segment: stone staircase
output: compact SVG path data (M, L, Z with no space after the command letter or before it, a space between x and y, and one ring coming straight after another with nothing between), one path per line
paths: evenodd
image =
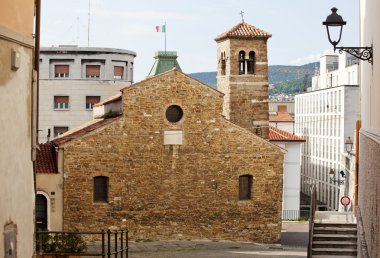
M357 257L357 227L355 223L318 223L314 222L314 227L312 243L312 258L325 258L332 257L330 258L345 257Z

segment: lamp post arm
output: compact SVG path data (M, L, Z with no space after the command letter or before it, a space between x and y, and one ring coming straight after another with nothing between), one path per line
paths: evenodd
M339 53L346 52L356 57L361 60L366 61L367 61L372 64L373 62L373 48L371 44L371 47L338 47L334 46L334 52L336 48L337 49L339 50Z

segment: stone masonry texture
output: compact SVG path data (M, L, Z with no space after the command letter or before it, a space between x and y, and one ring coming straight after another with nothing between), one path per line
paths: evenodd
M361 212L363 224L363 228L360 229L364 231L366 243L368 249L369 257L380 257L380 241L379 237L380 225L380 186L379 182L380 160L380 143L367 136L368 134L361 133L359 147L360 145L359 156L360 163L358 185L359 190L358 197L358 202ZM358 242L358 247L362 246L362 243ZM357 257L366 257L362 254Z
M172 239L217 239L246 240L267 243L278 243L280 239L281 223L283 160L284 154L282 150L250 132L230 122L222 116L223 94L176 70L172 70L123 89L123 115L113 122L84 135L73 139L59 146L64 149L64 230L72 230L129 229L131 239L167 240ZM109 176L109 199L107 203L93 203L93 180L95 176ZM254 176L250 200L239 201L239 176L248 174ZM183 131L183 145L164 145L164 133L168 130ZM183 118L177 123L170 123L165 116L166 108L171 105L179 105L183 110Z
M218 60L217 83L217 88L225 94L223 109L223 115L232 122L255 133L258 125L261 129L263 138L268 139L269 135L268 96L268 89L269 85L268 80L267 45L267 38L228 38L217 42L217 57L220 59L222 52L226 55L226 70L225 75L222 75L221 69L221 61ZM255 74L239 74L239 52L244 50L247 59L250 51L255 51Z

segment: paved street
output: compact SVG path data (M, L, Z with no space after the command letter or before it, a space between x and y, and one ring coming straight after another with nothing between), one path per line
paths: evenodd
M306 257L306 252L308 233L308 223L299 223L285 222L283 225L281 245L266 245L249 242L225 241L209 241L205 240L193 241L170 241L148 242L130 242L130 258L176 258L178 257L185 258L206 257L204 258L215 257L222 258L259 257L273 258L292 257Z

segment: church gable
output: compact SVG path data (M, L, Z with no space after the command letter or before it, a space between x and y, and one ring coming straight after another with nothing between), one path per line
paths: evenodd
M104 127L96 129L64 146L64 221L65 229L93 230L112 227L129 229L131 239L192 239L207 238L236 239L274 243L279 240L281 227L282 179L283 154L281 150L245 129L231 123L221 116L223 94L178 71L170 71L126 88L122 91L123 113L117 120ZM95 181L99 179L107 183L107 192L100 201L94 197Z

